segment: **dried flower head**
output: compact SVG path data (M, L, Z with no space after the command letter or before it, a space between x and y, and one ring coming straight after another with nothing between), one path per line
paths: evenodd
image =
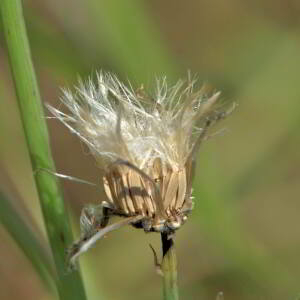
M112 74L99 72L95 83L90 79L85 83L80 81L74 93L68 90L63 91L62 103L69 109L69 115L48 105L52 113L87 145L99 164L104 170L103 183L107 199L98 207L87 207L83 209L81 218L82 236L79 242L75 243L70 251L69 255L72 261L82 252L86 251L93 243L107 232L115 229L125 224L131 224L146 231L168 232L172 233L184 223L193 206L192 195L192 180L196 154L202 141L207 137L207 131L210 126L227 115L232 111L217 110L216 103L220 93L206 94L205 89L194 92L195 80L179 81L172 87L168 87L165 78L157 80L156 91L153 97L145 93L143 87L136 91L124 85ZM107 227L109 217L114 215L126 217L126 219Z

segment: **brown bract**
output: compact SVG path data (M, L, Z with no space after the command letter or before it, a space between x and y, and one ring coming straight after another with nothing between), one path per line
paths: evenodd
M182 169L174 170L162 164L161 159L157 158L153 162L153 164L148 166L147 172L136 169L128 163L126 164L114 163L103 178L104 189L113 214L127 217L139 215L143 217L137 224L132 224L137 227L141 227L146 231L155 231L160 232L177 230L186 220L188 215L192 209L193 204L191 194L192 164L190 159Z

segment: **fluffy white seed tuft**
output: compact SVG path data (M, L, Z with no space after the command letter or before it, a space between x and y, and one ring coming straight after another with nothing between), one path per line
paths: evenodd
M215 121L220 114L217 110L212 109L220 94L219 92L208 96L203 89L195 93L194 88L195 80L179 81L172 87L168 87L165 78L156 81L156 90L154 96L147 95L142 88L136 91L120 82L116 76L109 73L99 72L94 83L91 78L86 82L80 81L74 92L65 89L60 101L66 106L69 112L65 113L48 105L49 111L86 143L93 154L103 167L119 159L128 161L142 170L146 170L157 157L161 160L162 164L174 170L179 170L184 167L188 159L195 155L206 132L207 120Z

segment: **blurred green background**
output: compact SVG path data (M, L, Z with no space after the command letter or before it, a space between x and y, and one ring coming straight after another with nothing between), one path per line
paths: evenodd
M24 0L24 12L36 70L43 100L58 106L61 87L74 84L78 76L85 77L99 69L112 71L137 86L142 83L150 88L156 76L167 75L170 83L186 75L188 70L198 74L199 84L207 82L222 92L223 98L238 102L239 106L233 115L218 127L228 129L225 133L206 142L200 151L196 176L194 183L195 209L189 220L175 236L179 265L179 284L181 299L197 299L214 300L219 291L223 291L226 300L296 300L300 293L300 200L300 133L300 2L296 0L232 0L190 1L94 0ZM111 234L81 258L81 268L89 299L161 299L161 278L155 274L149 242L158 250L160 246L160 237L156 234L146 234L129 226ZM15 207L48 249L38 200L20 121L3 35L0 27L0 187L11 199ZM0 226L0 299L55 299L47 291L30 263L3 226ZM93 159L75 136L55 120L48 120L53 153L58 172L100 183L100 174ZM83 205L103 200L103 194L93 187L63 181L62 184L68 209L72 215L75 235L78 236L78 216Z

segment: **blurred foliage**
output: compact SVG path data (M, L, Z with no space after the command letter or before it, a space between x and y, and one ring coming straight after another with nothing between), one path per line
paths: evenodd
M195 210L186 224L178 233L176 239L179 268L179 284L181 299L216 299L218 292L223 291L225 299L235 300L282 299L296 299L299 294L300 263L299 259L300 243L299 209L300 175L299 137L300 117L300 90L298 82L300 65L300 41L299 0L256 1L231 0L195 1L134 1L26 0L24 4L25 14L33 55L43 98L56 106L60 94L59 87L72 84L79 75L83 77L100 68L113 71L137 85L142 82L150 87L155 75L166 74L171 82L179 76L185 76L187 69L199 74L200 83L206 81L223 92L223 98L236 101L239 105L234 114L219 126L228 128L227 132L206 142L200 152L194 186ZM81 259L81 265L89 299L98 299L99 294L108 299L159 299L161 295L160 278L155 275L149 242L159 249L159 236L128 228L124 228L105 239ZM20 127L2 34L0 38L0 160L6 175L0 183L11 197L16 196L7 188L12 185L22 197L35 222L42 227L40 212L29 165L29 161ZM0 298L51 299L17 247L4 230L0 230L2 242L0 254L4 259L0 264ZM99 172L92 157L88 156L78 140L57 122L49 120L54 155L58 171L99 183ZM77 229L79 209L86 203L99 201L103 196L95 189L64 181L65 199L74 213L74 228ZM20 275L16 279L15 273L31 274L25 284Z

